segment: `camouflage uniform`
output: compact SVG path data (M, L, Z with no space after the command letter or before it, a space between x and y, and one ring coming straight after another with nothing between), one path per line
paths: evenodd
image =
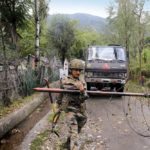
M82 128L85 124L87 120L86 111L85 98L86 100L87 96L86 93L78 93L80 94L74 93L61 93L58 98L57 101L58 104L60 109L64 111L66 115L67 124L68 130L68 135L67 139L70 141L68 150L69 149L73 150L77 150L78 148L78 132L79 134ZM80 82L82 82L83 83L85 88L86 88L85 83L78 78L73 78L72 74L71 76L70 74L69 76L62 79L61 82L61 88L66 89L70 89L74 90L77 89L76 84Z

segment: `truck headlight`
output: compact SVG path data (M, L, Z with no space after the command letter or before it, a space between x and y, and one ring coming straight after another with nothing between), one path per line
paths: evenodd
M92 77L93 76L93 72L87 72L86 75L88 77Z
M125 78L126 76L126 74L124 73L119 73L119 77L121 78Z

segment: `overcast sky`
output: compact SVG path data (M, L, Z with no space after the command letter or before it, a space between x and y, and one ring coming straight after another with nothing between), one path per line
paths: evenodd
M109 5L110 7L110 3L111 3L115 0L52 0L50 1L49 14L55 14L60 13L65 14L82 13L87 13L89 14L98 16L106 18L108 16L107 9ZM145 6L145 10L149 10L150 11L150 0L149 1L149 2L146 2Z
M50 14L54 14L59 13L67 14L80 13L78 12L82 13L86 13L102 17L107 17L108 14L107 13L106 8L108 7L109 3L110 0L51 0L50 5L49 15Z

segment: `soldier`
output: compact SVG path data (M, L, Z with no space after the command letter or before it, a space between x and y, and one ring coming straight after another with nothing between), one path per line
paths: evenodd
M82 60L77 59L73 59L70 63L69 69L69 73L68 77L63 77L65 78L61 79L61 88L65 89L76 90L80 90L80 94L74 93L60 93L57 99L57 103L60 110L65 112L67 125L68 130L68 134L66 139L67 149L70 150L75 150L79 149L78 138L78 133L80 133L82 128L85 124L87 120L86 111L85 101L88 97L85 91L86 89L86 85L84 81L80 79L80 75L82 70L84 69L84 65Z

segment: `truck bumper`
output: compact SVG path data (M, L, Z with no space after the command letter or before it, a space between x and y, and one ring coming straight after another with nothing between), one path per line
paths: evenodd
M118 83L121 84L125 84L126 82L126 80L124 79L114 79L100 78L87 78L85 79L87 83L103 83L101 84L105 83L118 84Z

